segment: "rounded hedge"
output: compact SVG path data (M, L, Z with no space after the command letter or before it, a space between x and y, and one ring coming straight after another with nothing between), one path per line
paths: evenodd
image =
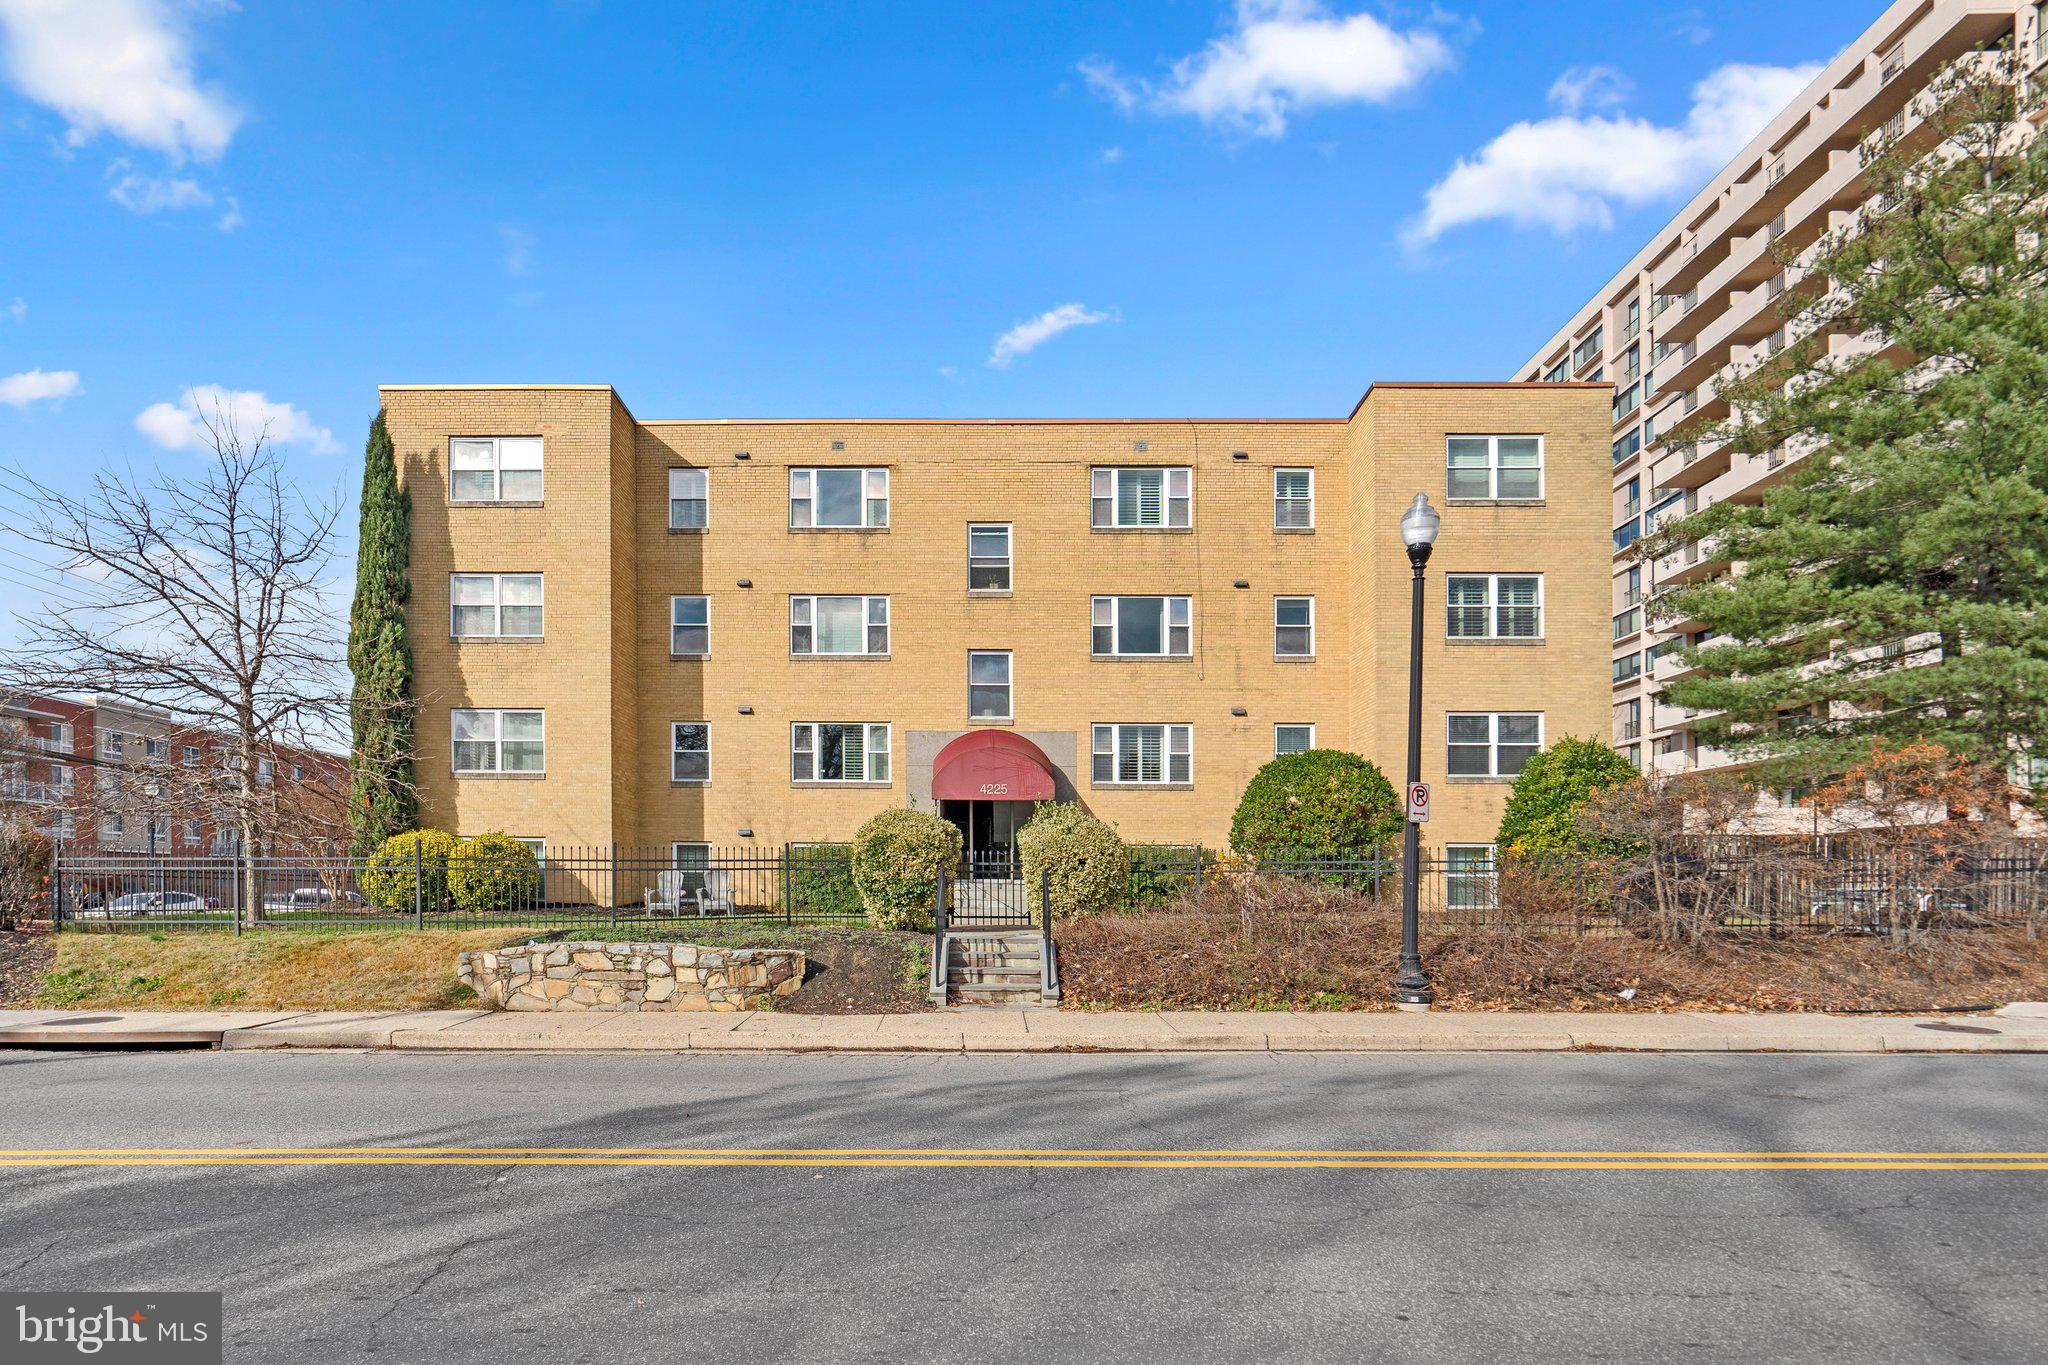
M1050 902L1055 920L1097 913L1122 905L1131 883L1131 852L1114 828L1086 811L1079 803L1042 805L1016 836L1025 884L1036 922L1040 917L1041 877L1049 878Z
M1612 748L1595 740L1566 737L1530 758L1511 788L1496 838L1500 852L1527 856L1621 852L1621 848L1582 826L1580 815L1596 794L1638 779L1636 766Z
M1377 766L1361 756L1342 751L1318 749L1275 757L1260 768L1247 786L1231 823L1230 840L1233 851L1252 856L1284 853L1316 858L1380 853L1403 832L1404 811L1392 785Z
M447 879L449 894L457 907L471 913L497 912L535 904L539 897L541 877L537 858L528 846L500 832L493 831L462 840L448 861Z
M450 909L447 880L448 863L458 848L458 838L444 831L428 829L402 832L386 839L365 863L360 879L362 894L378 908L392 914L413 914L416 865L421 883L421 906L428 914Z
M854 835L852 877L869 923L876 928L926 930L933 929L933 910L939 879L951 871L961 860L963 843L959 829L939 815L894 807L869 818Z

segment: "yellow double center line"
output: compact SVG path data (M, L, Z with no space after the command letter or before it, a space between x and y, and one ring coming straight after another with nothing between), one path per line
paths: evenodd
M0 1149L0 1167L316 1166L498 1166L968 1168L1307 1169L1800 1171L1807 1172L2048 1172L2048 1152L1704 1151L1303 1149L749 1148L523 1147L349 1147Z

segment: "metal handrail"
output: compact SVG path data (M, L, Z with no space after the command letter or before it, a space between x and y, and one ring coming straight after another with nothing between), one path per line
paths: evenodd
M947 923L947 896L946 873L942 870L937 874L934 909L934 934L932 963L928 993L935 1002L945 1003L948 989L948 969L946 945Z

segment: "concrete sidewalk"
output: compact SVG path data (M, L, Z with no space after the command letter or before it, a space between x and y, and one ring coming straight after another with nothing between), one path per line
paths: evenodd
M2048 1052L2048 1006L2020 1004L1990 1015L1882 1016L1743 1014L1061 1012L1048 1010L958 1010L906 1015L805 1016L773 1013L519 1013L476 1011L361 1013L135 1013L112 1011L0 1011L0 1046L171 1046L268 1049L786 1053L823 1052L1494 1052L1601 1050L1640 1052Z

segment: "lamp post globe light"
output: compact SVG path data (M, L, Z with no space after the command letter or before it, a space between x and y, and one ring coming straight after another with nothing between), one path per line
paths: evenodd
M1408 736L1406 782L1409 789L1421 780L1422 654L1424 615L1424 572L1441 525L1441 517L1420 492L1400 520L1400 532L1413 570L1410 653ZM1419 956L1418 880L1419 876L1419 825L1410 812L1405 819L1402 882L1402 943L1393 996L1397 1006L1426 1010L1433 1001L1433 992ZM1404 812L1409 807L1404 791Z

